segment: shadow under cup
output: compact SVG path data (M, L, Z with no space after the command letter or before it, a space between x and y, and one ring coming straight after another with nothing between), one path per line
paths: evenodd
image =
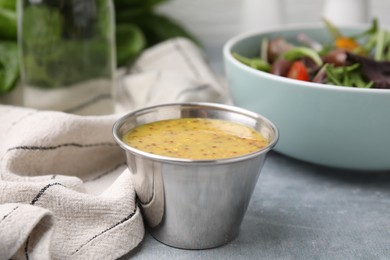
M207 103L178 103L176 104L167 104L145 108L125 115L114 124L113 133L115 140L125 150L128 168L132 174L138 199L152 236L162 243L178 248L189 249L203 249L216 247L227 243L236 237L247 208L267 153L273 148L278 139L278 131L274 124L267 119L253 112L227 105ZM173 158L143 152L124 143L121 138L130 130L140 125L158 121L179 118L202 118L217 119L234 122L253 128L262 134L268 140L269 145L258 151L246 155L224 159L212 160L196 160Z

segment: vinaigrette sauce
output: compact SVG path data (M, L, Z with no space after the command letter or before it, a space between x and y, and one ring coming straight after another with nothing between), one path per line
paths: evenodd
M159 121L139 126L130 131L123 136L123 141L134 148L153 154L176 158L182 158L196 160L204 160L230 158L251 153L259 150L268 145L268 141L259 133L252 128L236 123L214 119L188 118L182 118L180 119L175 119Z

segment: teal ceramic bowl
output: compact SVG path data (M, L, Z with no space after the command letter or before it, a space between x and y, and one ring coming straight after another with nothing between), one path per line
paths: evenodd
M376 89L362 89L305 82L286 78L255 70L239 62L232 56L232 52L236 52L241 55L251 57L258 54L260 42L263 37L270 38L277 35L282 35L289 40L295 39L296 35L302 32L321 42L327 42L331 41L330 35L321 25L308 27L296 26L269 31L251 32L239 35L229 40L225 45L223 51L226 75L235 105L264 115L276 124L280 132L280 139L274 150L291 157L312 163L333 167L358 170L385 170L390 169L390 90ZM342 28L342 31L346 36L363 30L355 28Z

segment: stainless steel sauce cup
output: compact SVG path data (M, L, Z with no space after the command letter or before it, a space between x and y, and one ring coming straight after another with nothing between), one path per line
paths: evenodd
M174 104L166 104L150 107L135 111L124 116L115 123L113 129L113 134L116 141L126 152L127 164L132 174L137 195L144 216L153 237L163 243L174 247L186 249L203 249L216 247L227 243L236 237L247 208L267 153L274 147L278 139L278 131L275 125L264 117L250 111L227 105L207 103L178 103ZM253 128L259 132L269 141L269 145L256 152L241 156L224 159L212 160L194 160L165 157L141 151L128 145L122 141L123 135L137 126L157 121L178 118L203 118L218 119L235 122Z

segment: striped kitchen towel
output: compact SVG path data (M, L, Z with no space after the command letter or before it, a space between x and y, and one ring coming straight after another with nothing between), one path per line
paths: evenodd
M0 134L1 138L0 149L0 259L115 259L135 247L142 240L144 233L142 217L135 201L136 200L130 173L126 170L125 159L120 149L113 140L111 134L112 125L117 116L84 117L59 112L41 111L0 105Z
M40 110L23 107L0 105L0 259L115 259L126 254L137 246L142 241L144 234L143 220L137 203L131 175L126 166L123 152L114 142L111 131L113 124L123 113L146 106L162 103L188 101L229 102L228 96L222 84L211 70L200 50L189 41L182 39L174 39L156 46L144 52L130 71L120 77L119 84L113 93L118 113L109 115L75 115L93 107L93 103L80 104L67 113L56 111Z

